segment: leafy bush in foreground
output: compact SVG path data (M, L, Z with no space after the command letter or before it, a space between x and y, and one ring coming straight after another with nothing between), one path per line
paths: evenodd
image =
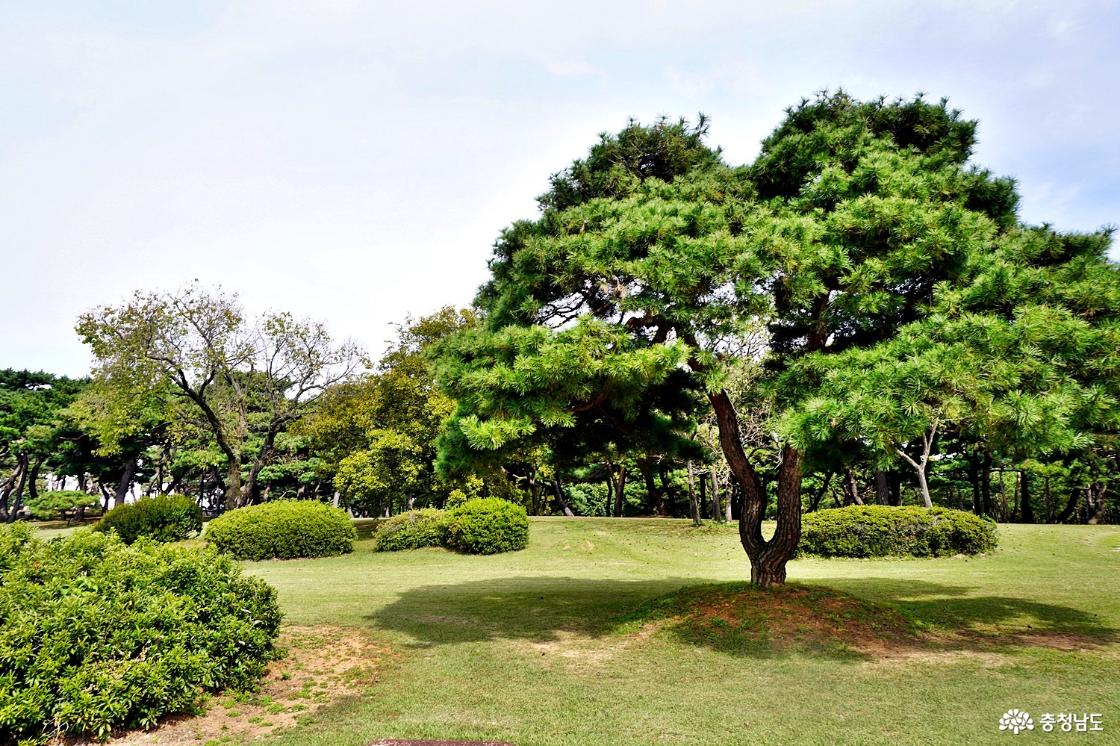
M156 544L143 539L128 547L117 536L88 531L48 542L35 539L26 525L0 526L0 742L40 743L55 735L105 737L117 727L151 727L162 715L196 710L201 691L253 688L274 654L273 644L281 618L274 590L258 578L245 576L235 562L212 551Z
M395 551L442 545L446 542L448 517L445 511L430 508L409 511L378 522L376 534L374 536L374 551Z
M995 548L998 541L995 523L964 511L943 508L901 507L866 505L823 510L803 516L800 552L824 556L851 557L912 556L928 557L987 552Z
M121 505L108 511L94 527L95 531L104 532L115 530L124 542L130 544L142 536L160 542L171 542L188 538L202 531L202 510L192 498L181 495L162 495L140 499L133 503Z
M29 498L26 502L27 509L34 518L41 520L47 520L58 518L69 520L87 509L96 508L100 505L98 497L81 491L73 490L43 492L34 498Z
M323 557L352 552L356 533L349 516L345 511L317 501L282 500L232 510L211 521L207 526L205 538L220 551L239 559L257 560L273 558L282 559Z
M448 511L447 545L458 551L475 554L492 554L524 549L528 543L528 517L523 507L498 498L483 498L470 500Z

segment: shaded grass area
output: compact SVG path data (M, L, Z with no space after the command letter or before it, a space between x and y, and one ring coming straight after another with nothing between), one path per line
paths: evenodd
M433 549L379 555L362 539L353 555L312 561L257 563L248 567L277 586L290 623L354 626L397 653L363 698L317 713L314 720L269 740L281 744L364 744L376 738L478 738L530 744L986 743L1000 736L996 723L1004 710L1103 712L1120 736L1120 592L1120 529L1111 527L1003 526L1001 549L988 557L926 560L797 560L789 568L796 585L775 592L750 590L742 582L749 570L733 527L691 528L685 520L533 519L529 549L513 554L474 558ZM735 607L721 624L719 605ZM779 625L772 610L788 611ZM774 594L797 594L774 604Z

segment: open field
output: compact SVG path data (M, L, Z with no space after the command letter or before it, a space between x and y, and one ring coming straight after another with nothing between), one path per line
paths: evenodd
M688 585L739 582L748 571L732 527L691 528L687 521L533 518L531 545L523 552L488 557L460 556L436 549L390 554L375 554L364 539L353 555L329 559L248 564L249 569L278 587L287 623L305 629L328 624L362 631L382 654L366 693L338 699L287 730L264 736L276 744L362 745L378 737L493 738L523 744L981 743L1006 735L996 729L1000 714L1012 707L1042 712L1103 712L1103 734L1028 734L1030 739L1093 738L1096 743L1120 741L1120 527L1003 525L1001 549L990 557L928 560L800 560L790 564L790 578L813 590L764 599L785 612L782 618L760 612L761 596L702 591L696 597L711 604L692 616L674 616L674 609L690 607L689 595L650 607L649 602ZM729 598L739 598L740 625L701 617Z

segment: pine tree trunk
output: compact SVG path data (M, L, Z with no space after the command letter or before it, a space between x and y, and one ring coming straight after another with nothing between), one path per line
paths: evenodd
M730 398L724 390L708 395L715 413L720 436L720 444L735 479L741 490L739 529L740 539L751 563L751 582L762 587L784 583L786 578L786 564L796 551L801 531L801 452L790 444L782 447L782 459L778 469L777 504L777 525L774 535L767 541L762 534L762 526L768 501L766 492L758 473L748 459L743 448L737 415Z
M564 515L567 517L575 517L574 513L571 509L566 497L559 478L554 476L553 485L555 495Z
M1022 523L1034 523L1034 513L1031 501L1031 497L1029 481L1029 473L1026 471L1020 471L1020 519Z
M890 486L889 477L886 471L878 469L875 472L875 483L876 497L879 504L886 505L890 505Z
M118 507L124 504L136 470L136 458L130 458L125 464L113 496L113 506Z
M620 465L618 471L617 480L615 486L615 517L623 517L624 511L624 494L626 473L626 469L625 465Z
M700 502L697 496L695 485L695 479L693 465L691 460L687 462L687 471L689 491L691 514L693 525L697 526L701 526L700 507Z
M241 478L241 466L240 459L227 457L228 461L226 483L224 493L224 503L223 508L227 510L242 507L246 498L242 493Z
M713 514L713 520L720 522L730 521L730 505L728 505L728 515L725 516L721 511L721 503L718 486L718 482L715 469L713 464L713 468L709 470L709 476L711 484L711 494Z

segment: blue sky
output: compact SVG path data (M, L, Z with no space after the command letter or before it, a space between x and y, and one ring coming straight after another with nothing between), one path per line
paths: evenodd
M1120 102L1120 6L1115 2L584 2L370 3L331 1L61 3L0 0L0 266L0 365L82 374L90 362L72 327L79 312L121 300L137 288L176 288L193 279L239 292L248 311L285 310L326 320L334 332L380 352L393 322L449 304L466 304L485 277L490 245L504 224L532 214L548 175L581 155L601 131L619 129L631 117L711 115L711 138L732 162L749 162L786 107L822 88L844 87L859 96L945 96L980 124L976 162L1020 181L1023 220L1085 231L1120 222Z

